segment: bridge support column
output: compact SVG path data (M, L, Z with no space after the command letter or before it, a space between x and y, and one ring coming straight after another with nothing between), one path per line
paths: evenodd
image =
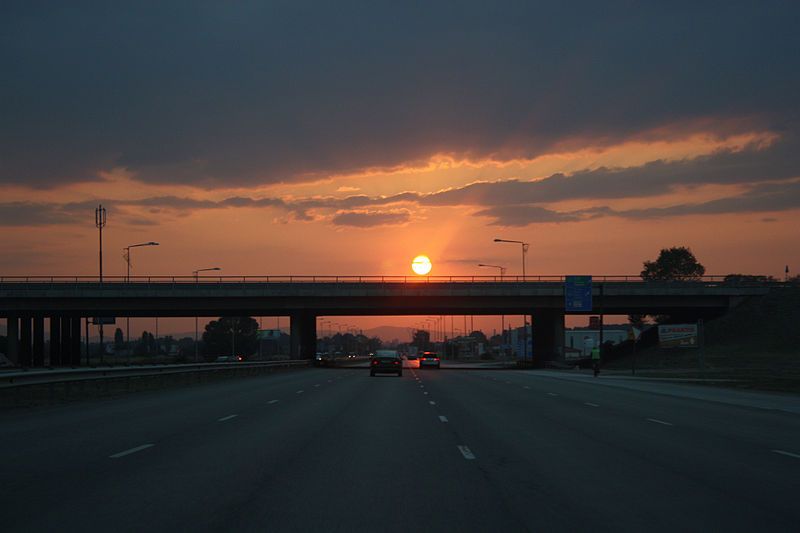
M71 326L71 321L70 317L62 316L60 318L61 326L60 324L61 338L61 359L60 364L63 366L69 366L71 363L71 350L72 346L71 335L72 331Z
M542 309L534 312L532 328L534 364L538 366L543 366L546 362L558 359L563 357L564 349L564 311L556 309Z
M316 316L307 310L302 312L292 313L290 317L290 355L292 359L313 359L316 352L316 343L317 339L316 326Z
M38 316L33 318L33 358L32 362L34 367L43 367L44 365L45 354L44 341L44 317Z
M59 366L61 363L61 321L60 317L55 317L51 316L49 319L50 332L49 359L49 366Z
M6 355L12 364L19 365L19 318L16 316L9 316L7 319L7 351Z
M20 341L19 358L20 366L25 367L30 367L32 363L32 320L30 316L23 316L20 320Z
M77 316L70 318L71 330L70 339L71 343L70 354L70 364L75 367L80 366L81 352L81 318Z

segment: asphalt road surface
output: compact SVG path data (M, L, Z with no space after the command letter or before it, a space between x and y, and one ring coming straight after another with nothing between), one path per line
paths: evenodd
M388 375L370 378L366 369L309 369L265 376L228 380L194 387L135 394L112 400L81 402L51 407L8 410L0 414L0 500L3 531L765 531L797 531L800 514L800 413L754 407L753 395L707 389L638 382L635 387L615 385L611 379L566 378L554 373L495 370L406 370L402 378ZM796 405L797 397L768 396L776 404Z

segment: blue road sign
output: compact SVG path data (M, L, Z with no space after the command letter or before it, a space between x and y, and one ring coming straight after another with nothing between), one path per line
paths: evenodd
M592 311L592 276L566 276L564 292L565 298L565 312L588 312Z

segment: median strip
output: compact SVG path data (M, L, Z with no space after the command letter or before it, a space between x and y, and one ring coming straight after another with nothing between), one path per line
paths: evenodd
M119 458L150 448L154 446L154 444L145 444L140 446L126 450L110 456L110 458L115 458L113 459Z

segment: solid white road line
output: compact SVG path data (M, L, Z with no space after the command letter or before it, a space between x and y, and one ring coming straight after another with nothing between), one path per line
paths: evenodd
M275 399L268 401L268 404L273 404L279 402L279 400Z
M652 422L668 426L673 426L673 424L668 422L657 419L652 418L648 418L645 420Z
M436 402L434 401L429 401L429 404L432 405L436 405Z
M585 405L593 407L600 407L598 406L600 405L589 402L585 402Z
M773 449L772 452L783 455L795 458L800 459L800 455L793 453L781 450Z
M219 422L223 422L229 420L238 416L237 414L233 414L218 419Z
M463 445L459 445L457 446L463 457L468 460L472 460L476 459L475 455L473 454L467 446Z
M154 444L145 444L143 445L126 450L110 456L108 457L112 458L119 458L150 448L154 446Z
M440 415L439 414L439 418L441 422L446 423L448 422L448 420L446 416Z

